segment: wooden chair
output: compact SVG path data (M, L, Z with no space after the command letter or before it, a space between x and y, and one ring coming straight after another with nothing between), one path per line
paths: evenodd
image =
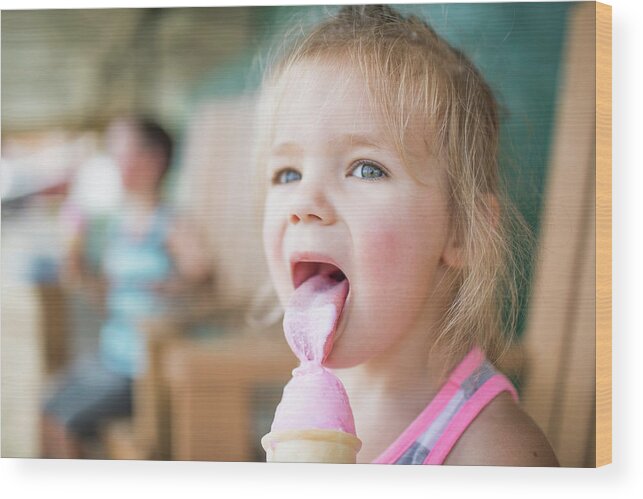
M56 282L40 283L36 285L36 294L40 308L41 324L40 336L43 348L45 375L50 376L60 371L68 363L69 355L69 317L67 311L68 299L64 289Z
M157 322L148 326L148 342L149 362L147 371L136 380L134 392L134 417L130 420L122 420L109 423L104 436L110 459L137 459L243 461L263 460L263 455L258 446L259 438L267 432L283 388L297 362L282 337L279 324L270 330L251 330L231 332L220 338L197 338L186 336L185 330L174 326Z
M160 365L166 349L174 339L180 336L183 329L170 319L151 322L144 327L146 349L148 361L147 369L135 379L133 391L133 416L109 422L103 427L101 439L104 443L108 459L167 459L169 455L167 425L165 405L166 397Z
M260 438L269 431L274 411L281 397L283 387L290 378L292 369L296 366L296 360L284 341L275 341L256 334L245 333L237 337L201 344L197 342L176 343L165 358L165 369L169 396L170 448L170 457L174 460L245 461L263 461L265 456L259 444Z

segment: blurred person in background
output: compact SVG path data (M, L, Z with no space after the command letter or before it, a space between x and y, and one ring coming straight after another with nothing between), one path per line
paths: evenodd
M132 415L132 380L146 368L145 342L140 327L141 321L167 313L168 300L185 290L192 289L210 279L209 265L203 254L203 246L196 232L176 218L162 201L161 188L172 161L173 142L170 136L159 124L147 119L135 117L115 120L107 130L108 149L119 169L123 193L122 205L105 230L103 247L99 265L92 265L87 257L87 224L81 224L70 248L65 264L65 278L73 285L89 291L102 305L104 319L100 334L98 351L76 360L44 404L42 423L42 457L65 458L87 457L87 444L98 438L102 423L113 419Z

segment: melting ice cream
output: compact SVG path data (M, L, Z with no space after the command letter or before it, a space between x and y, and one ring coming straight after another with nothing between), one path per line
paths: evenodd
M272 424L272 431L311 429L336 430L355 435L354 419L346 391L339 379L322 365L332 349L335 332L347 297L349 285L346 279L337 281L330 273L321 273L311 277L296 289L286 309L284 320L284 331L288 343L300 362L300 366L293 371L293 377L286 386Z

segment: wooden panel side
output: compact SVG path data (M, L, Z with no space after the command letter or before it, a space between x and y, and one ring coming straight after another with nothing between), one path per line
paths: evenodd
M612 71L612 19L611 6L596 2L596 211L596 349L596 466L610 463L612 459L612 327L612 277L611 273L612 261L611 247L612 243L611 211L612 131Z
M579 287L582 283L582 253L586 244L587 203L593 202L595 94L594 80L595 58L594 48L595 12L593 3L579 3L571 14L563 63L563 80L561 88L552 149L551 163L541 229L538 259L524 340L528 362L522 398L525 409L544 431L559 455L566 437L561 432L564 419L567 368L573 345L572 338L578 316L576 308ZM583 466L585 458L571 460L560 462L564 466ZM594 398L592 393L584 404L588 414L592 413ZM588 430L579 427L574 430L586 438Z

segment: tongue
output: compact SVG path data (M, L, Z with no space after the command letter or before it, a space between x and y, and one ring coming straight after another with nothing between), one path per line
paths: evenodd
M296 289L286 309L284 319L284 330L287 341L290 347L302 363L308 362L323 363L332 348L334 334L348 293L348 283L346 279L338 282L329 275L318 274L309 279Z

